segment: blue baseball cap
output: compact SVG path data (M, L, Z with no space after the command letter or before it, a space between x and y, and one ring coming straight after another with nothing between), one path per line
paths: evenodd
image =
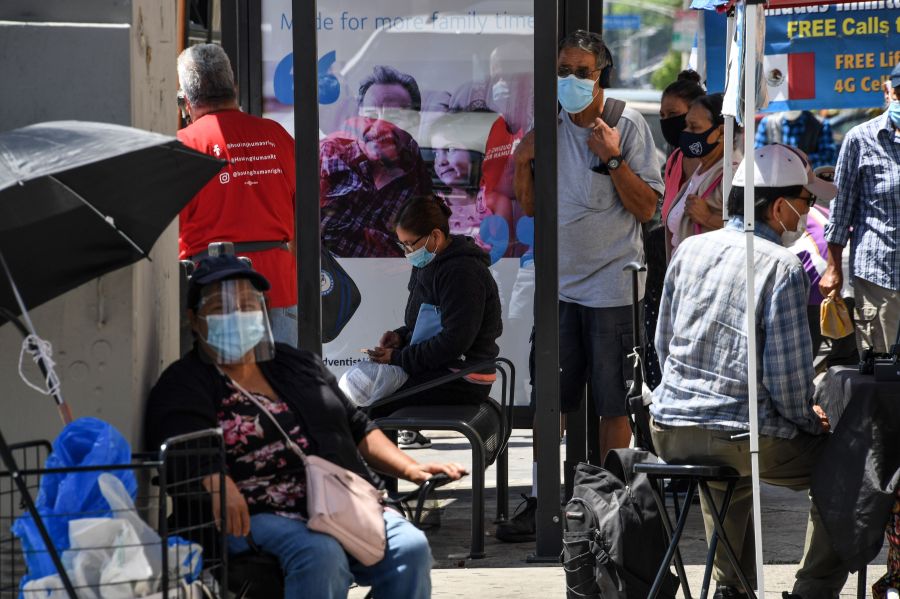
M202 288L214 282L232 279L248 279L258 291L264 292L270 289L270 283L262 274L254 270L249 264L233 255L227 254L211 257L205 257L199 261L191 277L187 295L187 304L189 308L196 307L200 300Z
M900 63L899 61L892 71L890 77L891 87L894 88L900 87Z

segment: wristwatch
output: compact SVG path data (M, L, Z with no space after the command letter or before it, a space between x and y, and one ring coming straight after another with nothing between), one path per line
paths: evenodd
M619 168L624 160L624 156L620 154L621 155L614 156L610 158L606 162L606 167L611 171Z

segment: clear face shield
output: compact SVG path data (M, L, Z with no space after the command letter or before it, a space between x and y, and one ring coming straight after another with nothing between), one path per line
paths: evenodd
M204 287L196 316L195 329L204 351L200 354L219 365L241 364L266 361L274 358L274 343L263 295L248 279L232 279L212 283Z

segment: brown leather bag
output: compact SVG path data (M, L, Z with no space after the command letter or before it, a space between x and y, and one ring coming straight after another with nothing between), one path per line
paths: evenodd
M386 548L386 534L384 518L385 503L383 494L364 478L321 457L307 454L290 438L270 412L252 395L232 380L235 387L267 416L283 436L288 447L303 461L306 473L306 488L308 520L307 525L309 529L329 535L336 539L346 551L365 566L374 565L383 559Z

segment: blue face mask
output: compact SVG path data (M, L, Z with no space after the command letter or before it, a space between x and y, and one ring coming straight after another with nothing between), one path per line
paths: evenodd
M418 268L422 268L428 265L435 257L436 253L428 250L427 247L430 237L423 246L407 254L406 257L412 266Z
M896 100L892 100L888 107L888 114L890 119L894 126L900 128L900 101Z
M263 312L259 310L244 312L238 311L222 315L209 315L205 317L208 329L205 341L215 351L223 363L236 363L259 343L264 338L266 331Z
M558 77L558 99L563 109L570 114L576 114L581 112L587 108L596 96L594 89L595 81L591 79L581 79L572 74L565 77Z

